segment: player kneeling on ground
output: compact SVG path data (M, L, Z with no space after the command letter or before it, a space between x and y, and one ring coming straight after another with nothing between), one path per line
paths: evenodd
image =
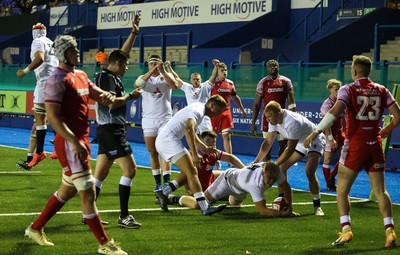
M285 177L281 172L278 165L274 162L268 161L250 165L240 169L236 168L232 168L225 171L219 176L213 184L210 185L204 193L210 204L216 201L220 200L229 196L229 205L240 206L249 193L256 207L261 216L272 217L298 216L300 215L292 211L292 190ZM276 182L283 192L288 205L277 210L266 206L265 191L272 186ZM195 199L191 196L170 196L169 199L171 203L177 203L195 209L199 207Z

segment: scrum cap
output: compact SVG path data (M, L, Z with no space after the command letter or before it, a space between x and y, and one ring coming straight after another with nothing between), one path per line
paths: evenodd
M46 27L44 24L40 23L36 23L36 24L32 26L32 33L33 39L36 39L40 37L45 37L47 32Z
M66 63L67 61L65 58L65 53L69 48L73 47L77 47L77 43L75 39L75 37L67 35L61 35L63 36L58 36L55 40L53 46L55 56L59 59L59 61Z

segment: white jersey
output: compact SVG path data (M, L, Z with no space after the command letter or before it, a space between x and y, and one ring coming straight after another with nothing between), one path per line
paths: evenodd
M188 120L191 119L195 121L196 125L195 130L201 122L204 117L205 103L197 102L192 104L180 110L162 127L158 135L162 137L169 137L173 138L182 139L185 134L186 125Z
M142 100L142 110L143 118L154 119L168 119L172 117L172 113L171 100L172 90L167 84L163 75L161 74L156 77L151 76L143 87Z
M241 169L233 168L226 170L224 176L231 193L235 195L242 196L247 194L251 195L253 202L259 202L265 200L265 196L264 192L269 188L263 181L262 173L265 162L261 162L247 166ZM280 172L276 182L278 185L283 183L286 179L284 175Z
M283 109L283 120L281 124L273 125L269 122L268 132L278 132L285 138L291 140L299 140L298 144L302 144L305 138L316 129L316 125L305 117L298 113Z
M38 83L41 82L45 82L50 75L58 65L59 60L55 57L54 52L52 47L53 43L50 39L44 36L34 39L31 45L31 50L30 57L33 62L34 58L34 54L38 51L44 52L44 62L38 67L34 70L36 78Z
M180 88L185 93L187 104L189 105L195 102L201 102L206 103L209 98L210 98L211 90L214 84L210 84L207 80L206 82L199 84L201 85L197 88L193 87L194 86L186 82L184 82Z

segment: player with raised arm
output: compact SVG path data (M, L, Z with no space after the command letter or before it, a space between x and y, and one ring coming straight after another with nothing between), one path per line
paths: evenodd
M246 112L244 108L240 98L235 88L233 81L227 78L228 74L228 70L226 64L221 61L218 65L218 72L214 87L212 88L211 95L219 95L223 97L227 103L227 106L223 113L211 119L213 130L217 133L221 133L223 141L224 150L228 153L232 154L232 144L231 139L232 131L231 131L234 127L230 105L230 100L231 98L240 109L242 113L243 119L246 115Z
M211 91L214 85L215 79L217 75L219 60L215 59L213 61L214 67L211 75L207 81L203 82L200 73L195 72L191 74L191 81L190 79L191 84L183 81L179 76L173 69L170 62L166 60L165 64L170 73L175 77L178 82L178 86L185 94L187 105L189 105L195 102L201 102L206 103L208 99L209 99L211 95ZM202 121L197 130L197 134L201 134L203 131L212 129L211 121L209 117L205 116Z
M386 237L385 248L395 247L397 238L394 229L391 198L386 189L385 180L385 159L382 146L382 138L387 136L400 122L400 110L399 106L388 89L381 85L373 82L369 77L372 67L372 60L362 55L354 55L351 67L352 83L342 86L338 93L337 101L325 116L304 141L304 147L311 147L314 139L324 130L331 126L338 116L346 112L346 136L339 163L338 176L337 199L338 210L342 231L332 245L339 246L351 241L353 236L350 212L349 192L360 171L364 168L368 174L371 187L377 199L384 226ZM380 123L385 109L388 109L393 118L389 125L381 130Z
M172 74L168 73L165 69L164 63L159 55L153 54L148 58L149 71L145 74L139 76L135 82L135 87L143 89L142 98L142 126L145 144L150 156L150 161L152 172L156 185L154 189L154 192L162 189L161 173L163 176L164 186L169 184L171 173L171 167L170 163L160 159L155 144L156 139L160 130L172 117L172 111L171 102L172 90L176 90L178 83Z
M126 138L126 104L131 100L140 97L141 91L136 89L129 93L126 93L121 77L125 74L128 69L129 59L129 54L139 29L139 16L135 15L132 25L132 29L127 39L121 49L112 51L109 56L109 63L101 72L96 74L96 85L103 90L113 93L116 97L113 103L105 106L96 102L96 117L98 125L96 132L97 142L99 146L95 172L96 199L99 197L102 186L105 179L108 175L111 167L115 161L122 170L122 175L119 181L118 189L119 193L120 211L118 222L120 226L131 229L135 229L140 228L141 224L130 214L128 209L132 183L136 173L136 164L132 150L130 145Z

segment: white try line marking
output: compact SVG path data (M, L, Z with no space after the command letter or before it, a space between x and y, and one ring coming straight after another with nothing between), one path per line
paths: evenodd
M33 216L38 215L42 212L30 212L28 213L4 213L0 214L0 217L7 217L28 216ZM141 209L129 209L129 211L136 212L145 212L158 211L162 212L160 208L145 208ZM56 214L82 214L82 212L80 211L61 211ZM186 210L191 208L183 207L170 206L168 209L172 211L177 210ZM371 200L365 199L357 199L350 201L353 203L362 203L370 201ZM99 213L113 213L120 212L120 210L99 210ZM250 204L249 205L235 206L228 206L228 208L254 207L254 205ZM292 204L294 205L310 205L313 203L311 202L301 202L297 203ZM335 204L338 202L334 201L324 201L326 202L321 202L321 204ZM266 205L271 206L271 203Z

